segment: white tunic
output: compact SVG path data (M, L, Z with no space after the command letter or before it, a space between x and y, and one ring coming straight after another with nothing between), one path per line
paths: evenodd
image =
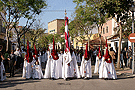
M82 58L82 60L80 69L80 73L82 77L92 78L90 77L92 77L91 64L91 57L88 61L84 59L84 55Z
M80 71L79 71L77 62L76 57L74 51L72 54L72 59L71 63L73 64L72 68L73 66L72 76L75 77L80 78Z
M3 62L0 62L1 63L0 68L0 78L1 76L0 81L4 81L6 79L6 75L5 70ZM4 73L5 75L3 75Z
M50 57L49 58L50 54L48 50L48 58L45 70L44 78L51 78L51 63L52 59Z
M26 78L28 79L31 78L32 74L32 70L31 63L28 63L25 59L23 69L23 76L21 77Z
M104 65L104 67L103 74L104 72L103 77L104 78L117 79L117 77L116 72L112 61L112 63L107 63L105 60Z
M58 77L61 78L62 78L62 68L63 58L63 54L59 54L59 60L57 61L59 65L58 66Z
M42 70L40 66L41 65L34 65L33 68L33 73L34 71L33 75L33 79L35 78L38 79L36 78L40 79L44 77L43 76Z
M67 78L73 77L72 71L73 72L74 71L72 63L72 58L70 52L66 53L68 54L64 53L63 58L63 63L62 74L62 78L66 79ZM71 65L68 65L69 64Z
M33 61L30 63L34 66L32 67L36 67L35 66L36 61L34 57L33 56ZM38 60L41 71L42 71L41 66L40 57L38 57ZM32 68L32 77L35 78L33 76L35 72L34 70L36 69L34 68ZM43 76L43 72L40 72L41 76Z
M101 64L101 59L99 59L98 55L96 58L95 68L94 73L98 73L99 72L99 68Z
M101 65L99 71L99 78L106 78L117 79L117 77L116 72L114 66L112 61L112 63L108 63L105 61L104 60L104 56L102 59Z
M104 64L104 57L102 57L101 62L101 64L99 68L99 78L103 78L103 72L104 68L103 70Z

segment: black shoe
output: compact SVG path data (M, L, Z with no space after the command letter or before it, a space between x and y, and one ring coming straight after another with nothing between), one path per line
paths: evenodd
M103 79L106 80L108 80L108 78Z
M84 80L89 80L89 78L87 77L85 77Z
M67 78L66 77L66 81L69 81L71 79Z
M26 80L29 80L29 78L26 78Z

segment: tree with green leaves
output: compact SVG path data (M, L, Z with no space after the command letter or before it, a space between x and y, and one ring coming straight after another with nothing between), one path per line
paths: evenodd
M129 17L130 13L129 15L130 10L129 9L131 6L133 0L101 0L101 2L96 6L99 8L100 12L101 13L107 17L107 18L111 18L110 17L115 19L118 24L120 28L119 35L120 36L119 40L119 44L118 55L117 68L120 68L120 57L121 47L122 35L122 31L124 23L126 22Z
M99 28L100 26L102 30L102 26L104 22L105 24L105 18L102 14L101 12L100 14L99 8L98 10L97 4L100 3L101 0L75 0L72 2L76 3L76 7L75 16L74 20L75 19L77 24L75 25L77 25L77 29L78 29L81 35L82 35L86 34L87 36L88 37L88 35L89 35L91 30L96 26L98 27L98 31L99 33ZM88 39L88 43L89 41L89 37Z
M35 22L34 23L31 27L31 28L26 34L26 36L27 40L31 41L32 45L31 43L31 47L34 47L34 44L36 44L40 36L41 38L44 34L46 30L47 29L43 29L43 23L40 22L40 20L38 20Z
M39 45L39 47L44 48L44 47L48 47L49 41L46 34L45 34L40 37L39 38L37 42Z
M8 48L9 36L8 31L12 30L12 28L14 28L16 32L17 36L17 40L19 44L20 40L20 37L29 30L30 26L32 25L35 20L35 16L40 14L44 8L45 9L47 6L46 1L44 0L0 0L0 11L3 11L1 12L5 13L6 16L4 16L0 13L0 15L2 18L2 19L5 23L6 30L7 44L7 50L8 52ZM18 26L17 23L23 18L27 19L26 20L26 25L24 26L22 30L18 30L17 27ZM8 18L6 19L5 17L6 17Z

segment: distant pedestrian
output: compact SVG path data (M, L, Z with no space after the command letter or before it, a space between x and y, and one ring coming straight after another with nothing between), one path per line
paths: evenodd
M95 48L93 52L93 59L95 65L97 53L97 48Z
M121 68L123 68L123 54L121 50L120 56L121 66Z
M4 55L4 59L3 62L5 69L6 72L9 72L9 67L8 58L7 60L9 53L9 51L6 51Z
M132 50L130 45L129 48L127 51L127 56L130 69L132 68Z
M127 53L127 48L125 47L123 51L123 57L124 63L126 68L127 66L127 55L126 57Z

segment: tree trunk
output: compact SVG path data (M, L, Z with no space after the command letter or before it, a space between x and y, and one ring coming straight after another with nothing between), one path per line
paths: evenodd
M7 40L6 44L7 42L6 47L6 51L10 50L9 49L9 38L8 29L6 29L6 40Z
M122 27L120 23L119 26L120 24L120 29L119 36L120 34L119 42L118 55L117 64L117 68L120 69L120 58L121 48L122 36Z

